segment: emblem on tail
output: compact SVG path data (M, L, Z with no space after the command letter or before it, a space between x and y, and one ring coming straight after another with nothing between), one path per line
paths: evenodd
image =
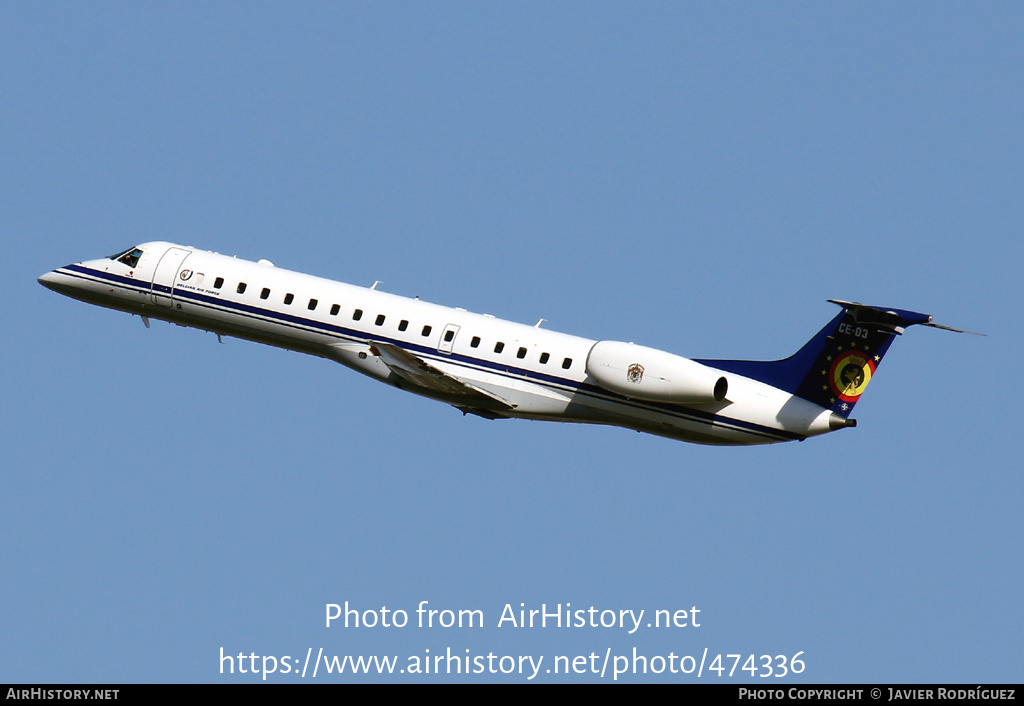
M699 360L702 364L749 377L781 389L833 411L844 418L848 416L874 376L891 343L911 325L922 325L962 333L975 333L931 322L931 315L911 311L829 299L843 310L796 353L788 358L777 361Z

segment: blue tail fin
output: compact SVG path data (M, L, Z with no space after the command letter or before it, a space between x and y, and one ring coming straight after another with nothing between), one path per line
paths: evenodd
M835 300L828 300L842 307L842 311L795 354L780 361L751 361L697 360L703 364L754 379L784 390L833 411L844 418L848 416L864 391L893 340L911 325L919 324L950 328L931 324L931 316L916 312Z

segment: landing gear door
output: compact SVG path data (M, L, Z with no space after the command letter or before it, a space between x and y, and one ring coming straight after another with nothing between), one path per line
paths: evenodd
M439 352L450 354L452 353L454 342L460 327L454 324L448 324L444 329L441 335L438 347Z
M154 304L165 307L171 307L173 303L173 290L180 271L183 276L188 271L180 270L184 261L189 255L191 251L175 247L170 247L161 258L154 273L151 292Z

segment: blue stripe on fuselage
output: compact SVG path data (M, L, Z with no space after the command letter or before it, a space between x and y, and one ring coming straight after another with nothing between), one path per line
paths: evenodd
M465 366L511 378L542 382L634 408L660 412L686 420L778 440L803 440L803 435L674 404L635 400L594 385L457 353L439 355L437 348L381 335L371 335L367 332L226 299L179 287L175 288L75 265L69 265L59 270L74 272L89 278L97 278L143 294L151 294L188 300L196 304L296 328L333 334L362 343L375 340L393 344L416 353L427 359L441 362L456 360Z

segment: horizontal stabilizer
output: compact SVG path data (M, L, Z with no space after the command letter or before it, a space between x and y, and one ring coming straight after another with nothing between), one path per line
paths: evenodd
M957 328L952 327L945 325L930 322L922 324L922 325L959 333L963 333L981 336L987 336L987 334L980 333Z
M921 325L959 333L964 333L984 336L985 334L978 333L941 324L933 323L930 315L903 310L865 305L859 303L833 299L827 301L838 305L851 312L856 320L863 323L872 323L884 328L888 326L897 333L902 334L906 327L912 325Z

